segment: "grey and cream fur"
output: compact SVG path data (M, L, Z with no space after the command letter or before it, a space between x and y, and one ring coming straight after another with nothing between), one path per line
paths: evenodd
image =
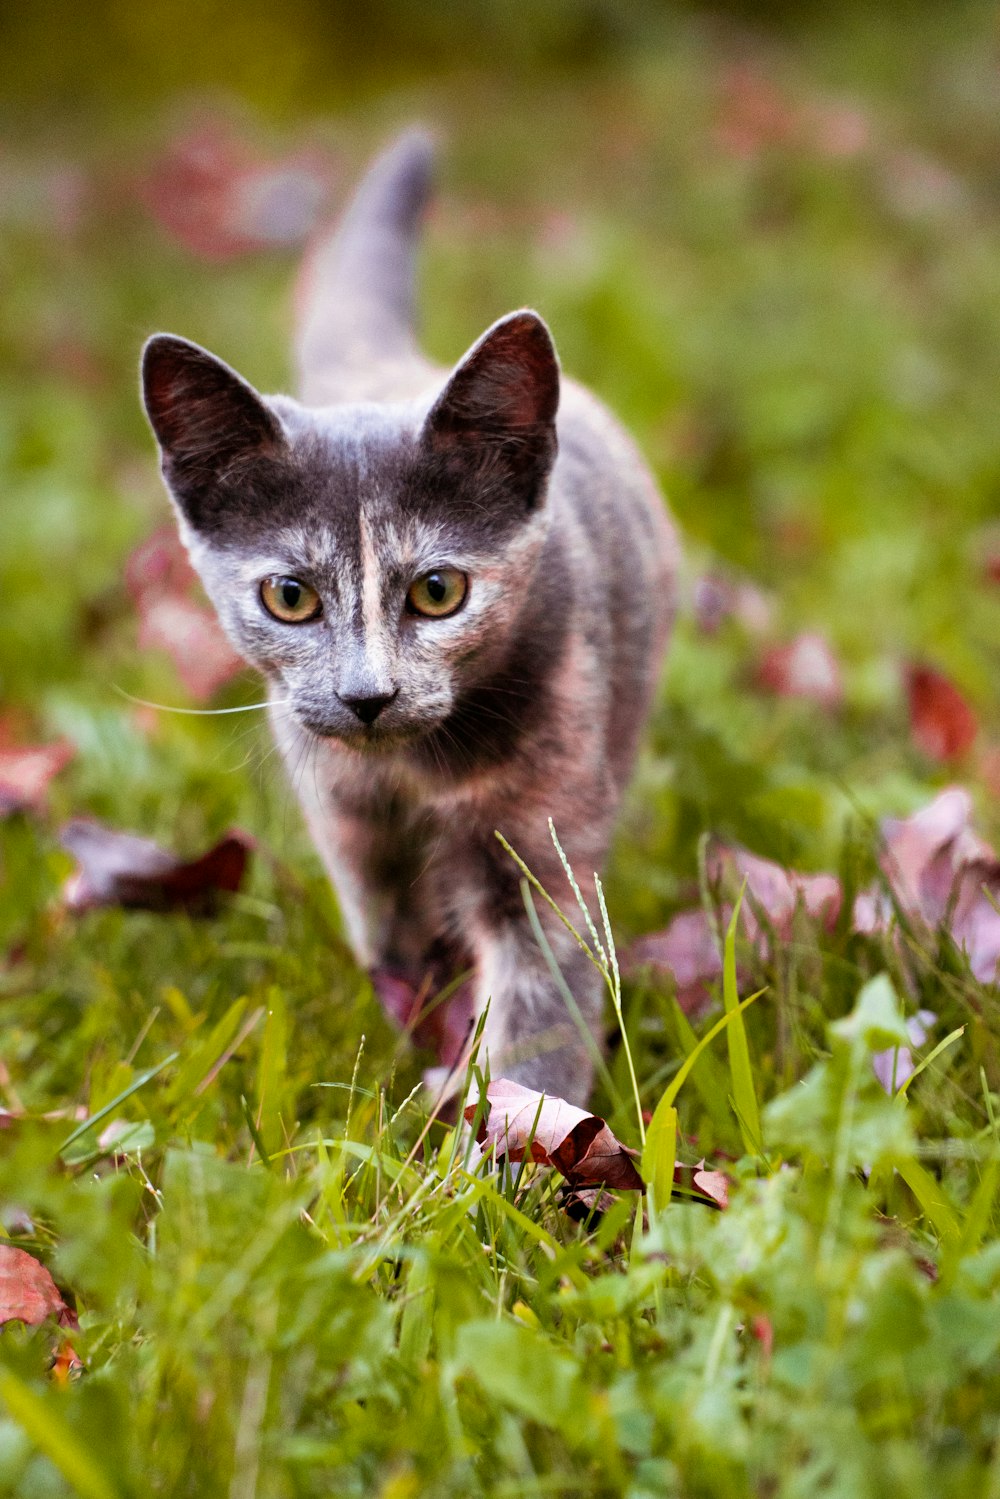
M156 334L143 351L143 394L185 543L230 639L268 679L273 731L336 892L358 962L415 986L470 969L477 1013L490 1003L484 1039L493 1073L584 1103L592 1080L590 1057L532 935L513 863L493 834L499 829L550 891L566 890L546 824L552 818L574 867L583 874L601 870L652 695L672 619L677 561L675 535L652 480L628 437L592 395L561 376L550 333L536 312L518 311L493 324L449 375L419 353L412 330L413 260L431 172L428 138L411 130L375 163L336 233L320 243L302 275L298 345L301 398L262 397L222 362L186 340ZM542 913L550 944L586 1022L598 1034L602 1002L600 977L561 926ZM447 617L426 617L407 603L414 581L442 571L466 579L464 603ZM262 584L290 578L318 599L316 616L287 624L263 606Z

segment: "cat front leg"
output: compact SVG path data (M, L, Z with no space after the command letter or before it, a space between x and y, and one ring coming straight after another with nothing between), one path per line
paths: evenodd
M586 1105L593 1080L595 1050L600 1044L604 981L591 961L561 924L545 922L548 945L576 1005L570 1008L525 917L497 927L480 926L475 947L474 1006L477 1014L487 1013L482 1044L493 1077L506 1077L551 1096L561 1097L582 1106Z

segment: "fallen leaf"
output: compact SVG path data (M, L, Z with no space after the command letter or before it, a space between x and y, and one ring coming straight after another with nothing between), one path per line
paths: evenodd
M60 740L44 745L17 745L4 742L3 731L0 727L0 816L6 816L16 811L27 810L42 811L50 782L75 756L75 748L68 740Z
M735 899L745 880L747 895L741 910L741 924L746 937L766 957L770 931L785 942L792 936L795 913L801 907L811 919L831 931L839 915L842 897L839 881L830 874L807 874L787 869L744 848L713 839L708 846L706 861L709 878L723 898L718 914L720 930L727 925ZM723 972L718 938L704 910L700 907L677 914L662 932L644 936L633 943L625 956L624 969L629 974L648 966L673 975L677 1002L686 1014L696 1014L706 1007Z
M832 930L839 915L842 897L839 881L829 873L809 874L794 871L752 853L742 846L712 839L705 856L709 879L735 900L745 880L747 895L740 917L748 938L763 950L762 941L770 927L782 941L791 938L795 912L801 906L809 917L818 922L827 930Z
M848 160L865 154L872 148L874 134L871 119L855 102L841 100L822 100L813 102L806 115L812 143L819 154L838 160Z
M175 528L164 526L159 528L133 549L126 562L124 575L126 587L133 601L140 610L148 600L165 596L180 597L187 595L197 584L197 578Z
M200 585L175 530L162 526L132 551L125 565L125 584L139 615L139 647L144 650L162 650L171 657L188 692L197 701L204 702L245 668L245 663L226 638L213 611L196 596Z
M64 885L63 896L68 909L81 911L107 906L155 910L181 907L199 915L212 911L218 892L234 892L240 888L252 844L247 835L233 831L196 860L184 860L150 840L115 830L91 820L77 819L64 826L59 840L80 866Z
M635 974L647 966L670 973L674 980L676 1001L686 1014L694 1014L704 1008L712 996L711 986L719 981L722 975L722 961L716 935L701 907L675 915L663 931L638 938L625 953L623 967L626 974Z
M779 696L812 701L827 709L837 708L843 700L843 685L840 665L829 643L816 632L804 632L787 644L771 646L764 654L757 665L756 679L760 687Z
M35 1327L53 1316L61 1326L76 1328L78 1324L76 1314L67 1304L59 1292L47 1268L25 1251L11 1245L0 1244L0 1325L15 1320Z
M692 591L692 611L697 628L702 634L715 635L725 620L733 619L749 633L755 635L765 634L773 624L775 609L774 600L752 582L716 570L705 573L696 579Z
M487 1086L488 1108L479 1126L477 1140L484 1150L513 1161L521 1161L527 1152L533 1161L557 1168L572 1186L588 1187L607 1186L642 1191L644 1183L629 1153L615 1138L604 1120L559 1098L552 1098L506 1079L494 1079ZM469 1102L465 1109L465 1118L471 1124L478 1104Z
M722 1209L728 1208L729 1203L728 1193L729 1179L719 1170L706 1170L703 1163L694 1170L692 1180L694 1188Z
M765 1361L769 1361L773 1352L774 1338L773 1325L770 1319L764 1314L757 1314L751 1320L750 1327L752 1335L760 1344L763 1357Z
M748 62L729 67L722 77L721 102L715 130L715 137L720 147L731 155L745 159L757 157L764 151L789 142L799 129L798 111L772 81L754 64Z
M904 670L912 737L918 748L931 759L942 763L956 760L967 754L978 734L978 722L975 714L957 687L947 676L926 665L912 664Z
M140 196L150 214L166 232L192 254L209 261L223 261L258 250L301 243L314 228L330 190L332 175L329 159L310 150L268 160L219 121L207 121L175 138L139 184Z
M221 687L244 669L245 662L228 642L212 612L191 599L162 596L148 603L142 612L138 643L142 649L161 649L171 657L188 692L198 702L207 701Z
M906 819L885 819L881 825L882 849L879 862L892 895L907 915L933 930L945 925L957 946L965 952L972 972L980 982L996 983L1000 958L1000 916L994 903L1000 896L1000 864L993 849L971 828L972 800L962 787L950 787L941 792L930 804ZM875 889L859 893L852 914L854 929L867 935L886 931L894 919L893 900L885 890Z

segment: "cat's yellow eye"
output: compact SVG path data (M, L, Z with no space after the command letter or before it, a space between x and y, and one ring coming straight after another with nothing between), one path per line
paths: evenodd
M316 591L308 585L293 577L285 576L274 576L264 580L261 585L260 594L263 605L273 617L283 622L293 624L305 623L318 617L322 608L321 601Z
M455 613L465 600L468 589L468 580L465 574L454 568L443 567L434 570L417 579L410 587L407 597L407 604L411 611L423 616L434 618L442 618Z

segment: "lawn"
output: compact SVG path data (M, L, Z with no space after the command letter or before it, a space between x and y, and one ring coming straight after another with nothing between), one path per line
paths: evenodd
M758 32L732 6L723 12L544 4L529 35L484 0L452 20L383 1L360 31L298 0L280 25L256 5L228 22L217 9L195 58L156 6L142 23L109 3L94 22L102 47L69 8L19 9L3 44L12 97L3 107L0 377L0 598L0 1317L10 1248L26 1251L55 1278L49 1313L0 1330L0 1493L29 1498L552 1495L1000 1499L1000 863L1000 198L996 12L989 5L902 6L891 22L847 4L812 22L778 5ZM171 520L136 391L141 340L160 327L206 344L267 391L289 386L290 290L308 222L339 205L373 148L413 117L441 135L441 197L428 228L421 297L427 347L452 361L504 310L536 305L550 323L566 370L594 387L635 433L685 534L682 616L604 888L625 977L593 1106L627 1148L664 1151L665 1098L693 1049L735 1002L759 996L707 1044L675 1090L677 1161L725 1175L727 1206L703 1200L686 1169L670 1201L621 1190L582 1214L554 1168L478 1157L467 1135L426 1111L423 1052L393 1027L345 947L336 906L258 713L168 712L249 707L262 697L252 673L199 676L170 653L152 537ZM83 901L61 830L82 815L196 857L234 828L250 841L246 878L206 914ZM23 745L56 745L60 769L31 795L4 780ZM748 874L725 980L720 959L727 918ZM548 892L582 926L570 886ZM596 916L592 871L575 871Z

